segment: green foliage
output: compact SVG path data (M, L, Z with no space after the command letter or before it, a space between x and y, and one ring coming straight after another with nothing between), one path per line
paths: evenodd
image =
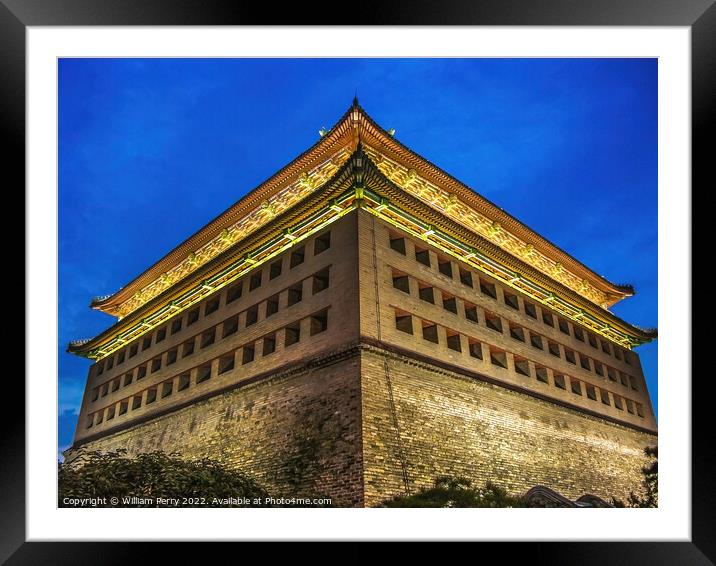
M653 508L658 507L658 447L646 447L644 451L646 456L653 459L649 463L642 468L643 479L642 480L642 488L640 493L630 492L626 503L617 499L612 499L611 504L616 507Z
M182 460L178 454L158 452L141 454L134 458L125 457L126 449L107 453L89 452L82 456L82 462L61 463L58 470L59 506L63 507L65 498L119 498L121 507L165 506L144 502L123 502L123 498L174 498L182 501L182 506L193 507L211 506L212 499L247 499L251 502L223 504L219 506L234 506L241 507L254 506L252 502L259 497L262 501L268 496L267 492L253 480L241 472L231 469L212 459ZM206 505L191 500L197 498L204 498ZM108 503L104 506L115 506Z
M473 487L471 481L460 477L440 476L435 481L433 487L425 488L414 494L407 496L398 496L382 503L381 507L403 508L407 507L418 508L464 508L485 507L489 508L506 507L523 507L520 498L509 495L505 490L488 481L484 487Z

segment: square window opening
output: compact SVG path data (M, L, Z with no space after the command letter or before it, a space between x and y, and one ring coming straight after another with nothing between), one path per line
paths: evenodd
M566 348L565 349L565 359L570 363L576 365L576 359L574 351L570 349Z
M497 299L497 293L495 285L479 277L480 287L481 293L493 299Z
M288 306L291 306L301 301L302 299L302 283L298 283L289 287L288 292Z
M452 270L452 262L445 258L438 258L438 269L440 273L452 279L453 275Z
M266 312L266 316L267 318L279 312L279 295L275 295L267 299Z
M206 302L204 308L204 316L207 316L217 311L219 307L219 298L217 297Z
M422 335L424 340L437 344L439 343L438 336L438 329L436 324L425 321L423 321L422 326Z
M542 366L536 366L535 369L536 376L537 380L544 383L548 383L548 372L546 368Z
M516 325L510 324L510 336L514 339L521 342L525 342L525 332L523 328Z
M178 391L182 391L186 389L190 386L190 375L189 373L185 373L179 376L178 385Z
M415 249L415 258L417 262L428 267L432 266L430 265L429 249L420 248L416 246Z
M314 256L318 255L323 252L330 248L331 242L331 233L332 232L328 231L323 234L316 237L314 241Z
M587 385L586 388L587 397L592 400L596 400L596 391L595 387L591 385Z
M312 336L325 331L328 325L328 314L326 309L320 312L315 314L310 317L310 335Z
M529 377L530 375L529 364L527 359L516 356L514 357L515 371L516 373L525 376Z
M270 265L269 272L269 280L272 280L280 276L282 272L282 266L283 260L281 259L274 262Z
M532 346L533 347L537 349L542 350L544 349L543 340L541 336L533 333L530 333L530 342Z
M478 312L476 306L470 303L464 303L465 315L466 319L474 323L479 324Z
M490 356L492 365L494 365L506 369L508 368L507 356L504 351L494 349L490 349Z
M216 336L215 328L211 328L202 334L200 347L205 348L215 343L215 334Z
M505 292L504 295L504 301L507 306L515 310L519 310L519 303L518 298L516 295Z
M393 281L393 287L407 294L410 294L409 277L405 274L401 272L394 270L392 279Z
M314 295L328 288L330 283L329 270L328 266L320 271L313 275L313 279L312 286L313 286L312 293Z
M275 334L271 334L273 335L263 337L262 354L263 356L267 356L275 352L276 348L276 339Z
M563 333L567 335L570 335L569 326L568 322L565 320L560 318L559 320L558 318L558 324L559 330Z
M212 371L211 364L204 364L198 368L197 373L196 380L196 384L201 383L211 378L211 373Z
M453 296L442 292L442 304L444 309L454 314L457 314L457 305L456 298Z
M234 315L223 322L223 331L222 338L226 338L234 334L238 331L239 323L239 315Z
M395 312L395 321L396 329L402 332L413 335L412 316L406 313Z
M434 304L435 300L434 299L434 291L433 287L426 285L422 283L419 283L419 295L420 299L424 301L429 303Z
M291 252L290 258L290 268L292 269L300 265L304 262L305 258L305 247L301 247Z
M502 333L502 322L499 316L491 312L485 311L485 316L486 326L490 329L497 332Z
M462 352L460 334L451 332L447 334L447 347L452 350L458 352Z
M394 233L390 233L389 237L390 247L393 250L403 255L406 255L406 251L405 238L399 235Z
M239 282L228 289L227 294L226 303L228 304L237 300L242 296L242 292L243 282Z
M235 359L233 354L220 358L219 363L218 369L218 373L221 374L225 373L234 369L235 365Z
M525 314L536 320L537 318L537 313L535 305L526 301L525 300L524 305Z
M300 341L300 323L297 322L290 325L285 328L285 347L288 347Z
M197 308L190 311L189 312L187 316L187 326L191 325L198 321L199 317L199 308Z
M470 339L469 342L469 352L471 357L478 359L483 360L482 344L476 340Z
M249 291L252 291L260 287L262 282L262 271L252 274L249 280Z
M253 306L246 310L246 319L245 326L248 327L254 324L258 321L258 304Z

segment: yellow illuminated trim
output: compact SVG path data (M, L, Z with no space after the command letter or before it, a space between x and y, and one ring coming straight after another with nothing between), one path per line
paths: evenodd
M458 198L455 194L447 192L418 175L414 169L410 169L380 153L375 149L367 146L365 150L381 172L391 181L415 197L488 240L542 272L547 273L553 278L580 295L603 308L607 308L609 304L607 294L595 287L587 281L568 271L558 262L550 258L507 230L499 223L482 214Z
M141 289L134 295L117 306L117 316L120 320L133 312L172 286L204 264L216 257L239 241L257 230L279 214L291 207L328 181L349 157L348 148L343 148L328 159L308 172L302 174L299 178L223 231L216 237L189 255L168 271L155 279ZM98 298L99 302L108 299L112 295Z
M196 285L168 304L94 350L82 355L95 360L99 360L115 352L128 342L138 338L162 324L179 313L193 306L203 299L264 264L279 254L298 244L355 209L354 201L337 211L341 204L353 199L354 192L346 194L332 206L301 222L290 230L295 237L287 241L283 235L261 246L253 252Z
M565 317L577 322L609 340L629 349L649 341L635 337L616 329L596 316L574 306L538 284L503 266L474 249L443 233L431 225L424 223L409 213L392 205L386 205L386 199L364 189L363 194L363 209L396 227L416 237L428 242L442 251L498 280L502 283L553 309ZM382 204L381 208L372 205Z
M473 248L391 204L387 199L363 187L358 187L331 201L327 207L258 248L232 264L194 286L178 298L99 347L83 355L96 360L102 359L121 348L125 344L143 335L177 314L193 306L210 294L224 287L324 228L359 207L409 234L428 242L445 253L490 276L586 327L607 339L629 349L647 341L628 334L615 328L597 316L573 305L536 283L500 264Z

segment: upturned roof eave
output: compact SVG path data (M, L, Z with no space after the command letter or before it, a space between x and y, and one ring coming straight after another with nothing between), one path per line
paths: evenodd
M90 304L91 308L116 316L116 307L137 291L180 261L190 253L218 235L227 224L256 207L264 200L298 177L307 168L327 155L336 152L350 144L350 131L345 127L350 121L350 116L355 106L351 106L329 131L312 146L300 154L288 164L251 190L234 204L218 215L198 231L183 241L163 257L113 294L93 299Z
M145 315L157 304L164 300L162 294L134 313L126 320L118 321L103 332L89 340L68 344L67 351L74 354L83 355L102 344L108 338L117 332L132 319L140 318ZM645 342L651 341L657 337L656 329L643 329L633 325L597 305L593 305L594 310L598 311L607 319L617 323L632 334ZM375 170L374 174L380 177L382 181L391 185L400 190L393 182L389 179L366 157ZM338 178L345 175L348 162L326 183L326 187L336 182ZM559 290L567 296L573 296L573 292L557 282L553 282ZM195 273L189 280L200 276L200 273ZM212 265L208 265L201 269L211 269ZM476 239L482 239L479 235L475 234ZM571 298L579 300L579 296ZM264 229L270 229L269 225Z
M459 191L459 196L476 209L486 211L488 216L497 216L499 221L507 221L512 228L517 228L522 236L526 236L539 244L543 251L552 256L556 255L565 262L574 267L582 274L592 282L600 284L599 286L609 297L609 306L616 304L619 300L635 295L635 290L631 284L617 284L596 273L590 268L555 244L543 237L524 223L435 164L398 140L379 125L359 106L363 118L380 134L382 144L397 154L404 153L410 154L424 164L426 170L431 173L435 181L447 180L451 185Z
M460 198L485 214L509 225L511 230L517 230L520 236L538 245L545 254L557 258L586 279L593 283L607 295L609 307L634 293L634 289L629 285L620 285L612 283L502 209L396 139L373 120L355 100L353 104L324 136L284 167L249 192L233 205L218 215L201 229L185 240L131 281L113 294L93 300L89 306L116 317L118 307L138 291L182 260L190 253L215 237L230 223L257 206L288 183L296 179L306 169L326 156L348 146L355 145L358 138L382 151L387 150L396 157L409 156L417 163L422 172L440 184L448 183ZM357 121L352 115L357 111ZM357 129L352 128L351 124L357 124Z

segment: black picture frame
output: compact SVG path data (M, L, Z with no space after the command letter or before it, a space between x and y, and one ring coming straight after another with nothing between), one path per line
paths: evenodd
M15 183L6 184L6 192L22 193L15 187L25 186L25 86L26 32L27 26L174 25L320 24L327 25L492 25L687 26L691 28L692 80L692 170L693 186L714 187L712 143L714 136L714 103L716 99L716 6L712 0L606 0L577 2L572 0L475 0L353 2L328 10L319 4L283 3L280 9L268 4L181 0L0 0L0 122L6 143L5 179L12 172ZM706 380L692 380L692 542L491 543L504 562L523 557L531 564L713 564L716 559L714 515L716 496L711 482L716 474L706 455L711 454L711 397L706 394ZM25 421L21 415L5 413L0 470L2 513L0 517L0 560L8 564L109 564L135 562L151 557L150 544L109 543L25 542ZM308 552L313 559L367 561L377 552L367 542L352 552ZM169 561L176 552L182 562L207 558L205 546L185 545L162 545L163 560ZM6 396L24 400L24 386L20 379L5 379ZM270 553L274 561L284 553L290 560L307 550L283 547ZM24 208L22 197L17 206Z

